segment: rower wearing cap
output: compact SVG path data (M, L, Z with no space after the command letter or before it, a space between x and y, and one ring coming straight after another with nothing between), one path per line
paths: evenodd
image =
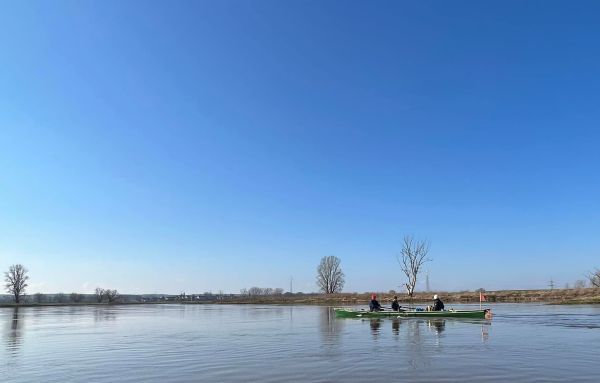
M382 309L381 305L380 304L377 300L377 298L376 294L372 294L371 299L369 306L369 308L371 312L376 311L381 311Z
M444 305L441 299L440 300L437 294L436 294L433 296L434 302L432 309L434 311L440 311L444 310Z

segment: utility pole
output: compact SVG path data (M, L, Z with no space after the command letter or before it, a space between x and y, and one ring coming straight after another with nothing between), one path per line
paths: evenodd
M429 270L427 270L426 275L426 292L430 292L429 275Z
M290 280L290 293L293 293L293 278L291 275Z

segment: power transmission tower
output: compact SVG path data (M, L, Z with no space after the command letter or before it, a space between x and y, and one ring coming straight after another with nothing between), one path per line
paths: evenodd
M427 270L426 275L426 292L430 292L429 275L429 270Z
M290 280L290 293L293 293L293 278L291 275Z
M553 280L551 279L549 282L548 287L549 285L551 292L554 288L555 284Z

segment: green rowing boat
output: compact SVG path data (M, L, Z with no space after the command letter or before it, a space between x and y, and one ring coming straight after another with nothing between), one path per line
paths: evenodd
M491 318L491 309L473 310L456 310L434 311L419 311L415 310L399 311L378 311L372 312L365 310L355 310L340 308L334 308L336 317L341 318L377 318L388 317L393 318L416 317L439 318L462 318L485 319Z

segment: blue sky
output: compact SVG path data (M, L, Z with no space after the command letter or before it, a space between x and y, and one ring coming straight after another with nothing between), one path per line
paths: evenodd
M521 288L544 288L551 278L560 286L583 278L586 272L600 265L599 147L600 33L598 2L488 2L240 1L188 2L128 1L3 2L0 26L0 269L19 262L30 268L31 292L92 291L97 285L126 292L235 292L251 286L288 288L293 275L295 291L316 291L315 271L321 256L338 255L346 275L345 291L388 291L404 283L396 258L404 234L430 240L432 261L428 266L432 288L439 290Z

